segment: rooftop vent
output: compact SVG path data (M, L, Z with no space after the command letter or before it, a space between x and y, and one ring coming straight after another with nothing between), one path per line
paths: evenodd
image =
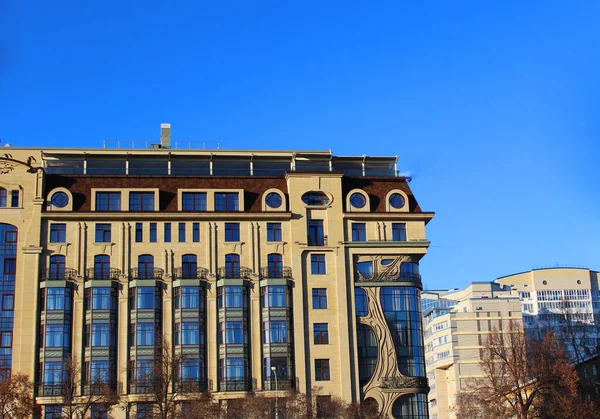
M169 123L161 123L161 131L160 144L160 148L171 148L171 124Z

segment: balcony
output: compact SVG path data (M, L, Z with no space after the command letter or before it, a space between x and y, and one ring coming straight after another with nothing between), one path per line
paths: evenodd
M428 380L426 377L410 376L402 376L400 377L386 377L382 379L381 388L384 389L400 389L417 388L421 388L425 389L428 388Z
M107 269L97 270L93 268L86 269L85 280L119 280L121 274L121 270L116 268L111 268Z
M179 393L194 393L208 391L212 391L212 380L202 380L198 379L196 380L190 379L176 383L176 391Z
M234 268L224 267L218 267L218 279L251 279L252 273L252 269L245 267Z
M112 381L104 383L100 382L96 382L92 384L83 384L83 395L105 395L111 392L115 392L117 388L117 384L116 381Z
M77 270L72 268L64 268L60 269L52 268L47 269L42 269L40 272L40 276L42 281L52 280L67 281L75 281L77 278Z
M63 396L65 392L65 384L40 384L38 387L38 396L46 397L49 396Z
M144 269L134 268L130 268L130 280L159 280L163 278L164 274L164 270L160 268Z
M263 391L272 391L289 390L294 388L298 388L297 379L283 378L277 378L277 385L275 379L265 379L263 382Z
M262 267L260 271L261 275L261 278L283 278L292 279L292 271L291 267L284 267L277 269L266 267Z
M219 391L223 392L224 391L253 391L252 380L248 379L235 379L231 380L219 380Z
M195 270L186 269L179 267L174 269L173 274L174 279L191 279L206 280L209 272L208 269L200 267Z
M382 274L370 276L367 276L357 270L356 273L356 278L357 282L411 282L421 284L421 275L417 273L411 272L389 273L383 272Z

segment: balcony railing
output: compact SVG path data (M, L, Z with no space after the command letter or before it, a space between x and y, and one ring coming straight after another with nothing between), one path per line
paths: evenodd
M160 268L147 269L131 268L130 271L130 279L133 280L156 279L154 280L162 279L164 275L164 270Z
M419 388L428 388L428 380L426 377L410 376L403 376L399 377L384 377L381 384L381 388L386 389L396 389Z
M266 267L262 267L260 271L261 273L261 278L292 278L292 271L291 267L285 267L277 269Z
M141 394L150 393L153 387L148 381L142 381L138 382L134 381L130 381L128 384L128 393L133 394Z
M421 283L421 275L417 273L410 272L392 273L383 273L379 275L368 276L364 275L359 271L356 271L356 278L357 282L408 282Z
M287 390L295 388L296 383L296 379L282 378L277 378L277 385L275 379L268 379L263 381L263 390L268 391L283 390Z
M184 381L176 383L176 391L180 393L194 393L208 391L212 391L212 380L184 380Z
M209 272L208 269L200 267L195 270L186 269L179 267L174 269L173 274L175 279L195 279L206 280Z
M72 268L64 268L60 269L52 268L42 269L40 275L42 281L51 280L62 280L73 281L77 279L77 270Z
M252 384L252 380L248 379L241 379L237 380L219 380L219 391L253 391Z
M104 383L83 384L83 395L105 395L112 391L115 392L117 388L117 385L116 381L112 381Z
M93 268L87 268L85 278L87 280L118 280L121 275L121 270L117 268L111 268L107 269L97 270Z
M40 384L38 387L38 396L63 396L65 392L65 384Z
M219 279L251 279L252 273L252 269L245 267L241 267L233 269L226 267L218 267L218 275Z

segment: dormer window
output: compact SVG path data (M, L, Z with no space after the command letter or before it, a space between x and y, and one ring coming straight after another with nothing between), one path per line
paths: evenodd
M326 205L330 202L329 198L325 193L321 192L307 192L302 196L302 200L306 205L317 206L322 206Z

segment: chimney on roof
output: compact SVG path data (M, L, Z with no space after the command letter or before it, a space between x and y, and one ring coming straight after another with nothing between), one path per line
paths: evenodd
M161 148L171 148L171 124L169 123L161 123L161 136L160 140Z

